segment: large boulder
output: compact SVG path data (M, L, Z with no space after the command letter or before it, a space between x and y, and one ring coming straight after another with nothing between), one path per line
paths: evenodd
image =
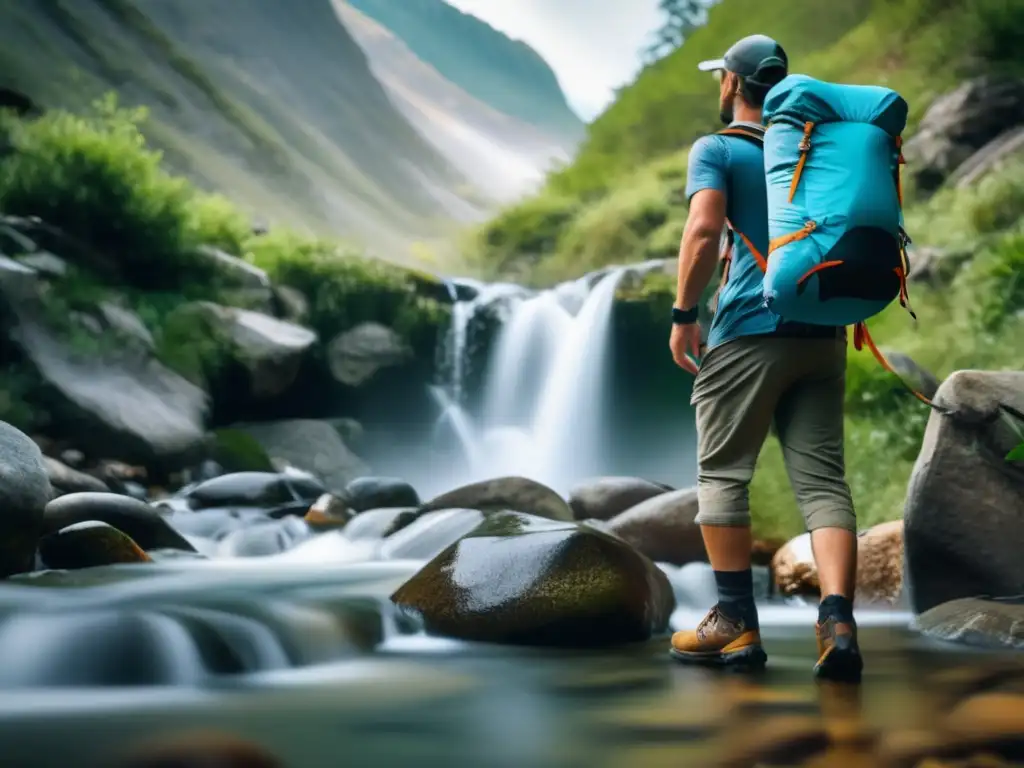
M201 314L206 326L227 344L227 355L248 373L249 394L256 400L268 399L281 395L294 383L306 356L317 341L317 334L308 328L258 312L205 302L181 306L176 312Z
M568 502L578 520L594 519L609 520L619 514L651 498L665 493L674 489L665 485L634 477L612 477L595 478L579 483L570 492Z
M312 473L322 480L329 490L342 490L352 480L369 474L369 466L347 447L336 429L327 421L304 419L295 419L282 421L242 424L235 427L252 436L272 458L281 459L294 466Z
M542 484L524 477L511 476L476 482L439 495L421 506L421 512L455 508L474 509L485 512L509 510L547 518L553 520L570 521L574 519L573 512L564 499L552 489Z
M695 522L698 506L696 489L684 489L658 494L609 520L609 530L636 548L654 561L682 565L692 562L706 561L707 557L700 528Z
M975 152L1004 133L1024 123L1024 80L990 76L984 76L964 82L958 88L935 101L926 112L915 134L905 145L904 154L919 189L926 192L934 191L960 166L973 156Z
M1024 594L1024 562L1019 547L1024 538L1024 466L1006 461L1007 453L1020 442L1002 405L1024 414L1024 372L959 371L951 375L940 387L933 401L947 412L932 412L910 482L904 514L906 571L911 604L918 613L948 601L981 595L1000 597Z
M191 509L229 508L233 507L261 509L267 511L275 510L286 514L285 510L291 510L292 514L304 514L312 503L325 492L324 486L312 476L263 472L237 472L206 480L182 492Z
M327 346L327 360L332 376L339 382L347 386L358 387L370 381L379 370L407 362L413 355L411 348L394 330L380 324L367 322L359 325L336 336Z
M42 530L44 509L53 495L42 453L36 443L19 430L0 420L0 578L31 569L38 538Z
M115 456L130 463L150 466L166 472L182 468L201 459L205 451L205 422L210 404L204 392L153 358L149 352L95 317L65 318L74 328L58 330L46 317L37 296L29 296L23 286L14 288L6 280L1 286L15 317L11 337L41 380L41 391L36 393L65 437L92 456Z
M520 513L492 513L477 528L440 553L391 596L399 607L420 615L428 632L468 640L514 644L561 646L599 646L644 640L665 630L676 601L667 577L649 560L624 542L590 527L571 522L554 521Z

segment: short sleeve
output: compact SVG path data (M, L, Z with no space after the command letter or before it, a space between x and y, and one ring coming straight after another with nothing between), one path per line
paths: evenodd
M723 192L727 191L728 148L719 136L704 136L692 145L689 155L687 175L686 197L688 201L699 191L706 189L715 189Z

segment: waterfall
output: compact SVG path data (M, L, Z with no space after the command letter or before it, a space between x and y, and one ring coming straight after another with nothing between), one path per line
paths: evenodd
M459 442L466 457L466 467L457 478L444 478L443 486L512 474L525 475L565 492L577 479L601 473L605 436L603 432L611 313L616 289L625 269L611 269L588 289L592 276L516 300L496 341L485 376L481 413L471 417L461 404L461 384L456 387L456 374L464 376L467 329L477 311L499 296L507 299L509 285L497 293L493 287L480 292L474 300L457 302L448 342L453 374L448 390L436 388L432 393L441 410L437 428L449 430Z

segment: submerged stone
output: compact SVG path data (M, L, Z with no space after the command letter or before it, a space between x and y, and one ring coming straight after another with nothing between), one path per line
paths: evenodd
M965 598L941 604L917 616L914 622L914 628L935 639L956 642L983 648L1024 650L1024 598L1014 599L997 599Z
M591 527L512 512L493 513L473 531L440 553L392 595L392 600L402 608L420 615L428 632L466 640L545 646L603 646L644 640L666 629L675 601L668 579L652 562L624 542Z
M86 521L69 526L42 538L39 544L39 556L48 569L65 569L70 570L116 564L151 562L151 558L128 536L119 530L105 523L96 521Z

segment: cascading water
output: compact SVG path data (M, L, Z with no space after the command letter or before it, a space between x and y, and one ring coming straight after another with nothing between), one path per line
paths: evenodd
M473 419L462 409L460 388L437 389L433 393L442 410L438 425L452 430L463 447L468 462L462 476L444 479L446 485L512 474L528 476L563 491L577 479L600 473L602 454L603 397L607 374L610 321L615 292L625 269L614 269L602 276L588 292L590 277L518 300L499 334L485 379L482 412ZM495 297L483 291L473 302L457 302L449 343L453 369L462 372L466 350L455 345L466 340L466 331L453 329L456 322L468 326L477 310Z

